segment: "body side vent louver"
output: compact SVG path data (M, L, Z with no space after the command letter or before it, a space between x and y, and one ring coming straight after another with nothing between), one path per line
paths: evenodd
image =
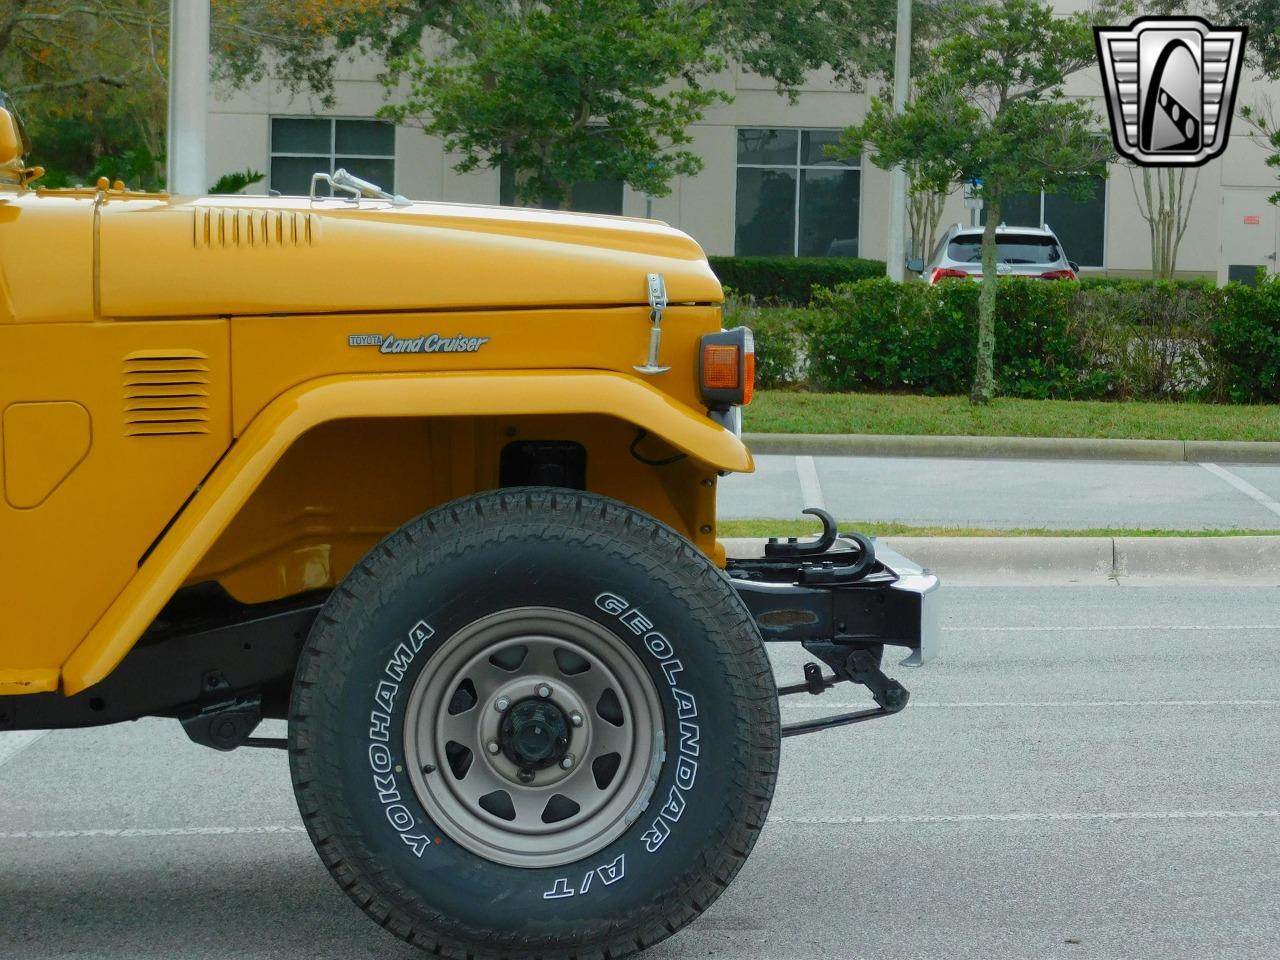
M195 208L193 213L194 221L193 243L197 249L205 248L304 247L314 245L318 224L311 213L285 210L262 210L222 207Z
M209 434L210 404L210 369L207 355L198 351L184 350L156 350L131 353L125 358L123 374L125 435L133 437Z

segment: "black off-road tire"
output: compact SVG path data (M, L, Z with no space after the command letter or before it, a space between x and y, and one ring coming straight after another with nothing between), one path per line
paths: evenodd
M355 903L390 932L437 955L460 958L619 958L673 935L710 906L738 873L766 821L779 763L779 718L772 671L755 624L725 575L677 532L632 507L597 495L543 487L472 495L413 519L373 549L332 594L311 631L297 668L289 721L290 768L302 819L323 862ZM606 629L654 686L664 734L648 763L657 776L605 846L580 859L553 866L514 865L489 859L458 842L423 803L423 778L407 768L406 719L415 682L431 683L433 656L484 618L549 607L597 632Z

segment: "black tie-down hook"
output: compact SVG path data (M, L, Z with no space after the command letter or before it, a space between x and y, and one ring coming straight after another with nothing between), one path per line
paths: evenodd
M856 532L838 533L836 521L825 509L812 507L802 510L804 514L818 518L823 523L823 530L816 540L770 538L765 547L765 556L772 558L817 558L828 553L841 540L841 545L854 549L837 552L831 559L818 563L803 564L799 572L799 582L804 583L847 583L860 579L870 571L875 562L874 544L868 537ZM856 554L851 563L839 562L846 560L855 549Z

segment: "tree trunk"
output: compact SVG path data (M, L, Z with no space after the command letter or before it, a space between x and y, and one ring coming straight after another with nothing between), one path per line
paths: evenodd
M1177 190L1173 200L1175 218L1171 235L1168 266L1168 279L1174 279L1180 244L1190 221L1192 207L1196 195L1201 167L1194 168L1191 190L1189 196L1185 194L1186 179L1188 171L1185 166L1178 170Z
M1143 187L1140 194L1131 169L1130 174L1140 215L1148 222L1152 249L1152 276L1156 279L1172 279L1175 275L1180 243L1190 221L1191 210L1198 187L1199 168L1194 171L1190 192L1186 191L1187 168L1154 170L1142 168Z
M987 404L992 400L994 392L994 374L993 370L995 338L994 326L997 290L997 255L996 230L1002 216L999 197L986 196L985 200L986 220L982 244L982 282L979 298L977 347L974 378L970 394L971 404Z
M911 191L908 195L908 225L911 236L910 256L925 259L929 257L933 247L946 195L940 192L924 189Z

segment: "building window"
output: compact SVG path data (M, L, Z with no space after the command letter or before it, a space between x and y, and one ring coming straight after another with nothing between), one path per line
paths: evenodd
M619 179L575 182L570 188L568 209L575 212L616 215L622 215L624 183ZM500 170L500 205L511 206L516 204L514 169L504 165ZM550 202L539 205L544 209L561 209L558 205Z
M1006 197L1002 203L1001 220L1009 226L1048 226L1059 239L1068 259L1083 267L1103 267L1105 263L1106 197L1107 191L1105 177L1090 178L1090 193L1083 201L1065 193L1020 193ZM985 224L985 212L981 220Z
M760 255L857 257L859 244L860 162L828 157L824 149L839 142L840 130L811 130L744 128L737 131L736 254L740 256Z
M375 120L320 118L277 118L271 118L270 171L269 188L286 195L305 196L309 194L312 175L317 172L332 174L336 169L343 168L356 176L377 184L389 192L395 193L395 128L393 123Z

